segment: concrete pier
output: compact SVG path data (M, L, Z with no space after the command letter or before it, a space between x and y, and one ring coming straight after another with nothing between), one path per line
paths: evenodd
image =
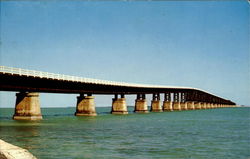
M14 120L41 120L42 118L40 106L39 95L39 93L33 93L21 92L16 94L16 98L15 113L13 117Z
M164 95L163 107L163 111L173 111L173 107L171 99L171 93L170 92L166 92Z
M163 110L161 104L160 98L160 94L153 94L153 98L151 102L151 112L162 112Z
M181 110L188 110L187 106L186 97L186 93L182 92L180 94L180 104ZM179 94L176 100L175 98L175 101L179 101Z
M188 110L194 110L195 109L194 104L194 102L190 101L189 102L188 100L187 105Z
M181 111L182 109L181 110L181 106L180 102L173 102L173 110L177 111Z
M163 104L163 111L173 111L173 105L171 101L164 101Z
M213 108L214 104L212 103L210 103L207 107L207 109L209 109Z
M152 100L151 103L151 112L162 112L163 110L162 109L160 100Z
M175 110L180 111L181 111L181 106L179 98L179 93L174 93L173 96L174 96L173 105L173 110L177 111Z
M201 109L201 102L195 102L194 107L195 105L195 109Z
M146 99L145 94L139 94L138 93L137 98L135 101L135 108L134 112L139 113L148 113L148 107Z
M75 115L78 116L94 116L98 115L96 113L95 107L94 98L91 94L89 94L86 96L85 97L82 93L81 95L77 97L77 102L76 111Z
M212 109L217 108L217 104L214 104L209 107Z
M114 114L128 114L126 102L126 99L124 95L122 93L121 98L118 98L118 96L116 93L115 98L113 98L112 106L112 110L111 113Z
M181 110L188 110L187 106L187 102L180 102L181 108Z
M202 103L201 104L201 109L206 109L206 103L204 102Z
M207 110L210 106L210 103L206 103L206 108Z

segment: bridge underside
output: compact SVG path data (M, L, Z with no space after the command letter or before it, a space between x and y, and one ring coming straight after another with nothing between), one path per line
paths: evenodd
M104 85L89 83L74 82L72 81L58 80L45 78L25 76L15 75L5 73L1 75L0 83L0 90L5 91L24 91L35 92L58 93L74 93L72 94L81 93L104 94L116 94L114 93L121 94L135 94L142 93L146 94L157 93L163 93L167 91L176 92L186 91L190 91L189 89L185 90L186 89L170 88L166 89L160 88L150 88L132 87L120 86L108 85Z
M46 78L39 76L30 76L0 72L0 91L13 91L20 92L16 94L16 97L15 113L12 119L19 120L41 120L42 118L39 99L39 92L52 93L64 93L81 94L77 98L76 110L75 115L78 116L96 116L94 97L93 94L113 94L111 114L128 114L125 95L136 94L137 98L135 101L135 108L134 112L139 113L148 113L149 111L146 96L148 94L152 94L151 106L150 110L151 112L174 111L217 108L226 107L234 107L235 103L204 91L192 88L157 87L129 85L105 84L89 82L83 82L71 80L62 80L54 78ZM160 97L160 94L164 94L164 99L162 104Z
M165 93L178 93L183 94L186 98L186 100L195 101L215 102L219 103L228 104L236 104L228 100L224 99L196 89L174 88L159 88L133 87L125 86L105 85L90 83L84 83L64 80L60 80L47 78L34 77L21 75L15 75L7 73L0 73L1 78L0 79L0 91L6 91L29 92L34 92L57 93L61 93L84 94L142 94Z

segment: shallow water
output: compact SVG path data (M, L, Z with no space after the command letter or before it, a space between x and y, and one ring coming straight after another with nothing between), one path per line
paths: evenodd
M115 158L120 159L131 158L136 159L165 158L178 159L182 158L205 159L209 159L213 158L220 159L245 159L250 158L250 108L225 108L201 110L140 114L133 113L133 107L129 107L130 115L113 115L109 114L111 107L97 108L98 117L74 117L75 108L42 108L43 120L38 122L27 122L15 121L11 119L14 109L12 108L0 108L0 138L10 143L27 149L40 159L72 159L99 158L106 159Z

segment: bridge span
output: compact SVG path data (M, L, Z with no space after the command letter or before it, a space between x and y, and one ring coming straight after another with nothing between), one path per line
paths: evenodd
M13 91L20 92L16 94L15 114L14 114L13 119L20 120L37 120L42 119L39 98L39 92L52 93L67 93L80 94L77 98L76 111L75 116L96 116L94 97L93 94L112 94L115 96L112 100L112 107L111 114L128 114L125 95L135 94L137 97L135 101L135 112L140 113L145 113L149 112L146 97L147 94L152 94L152 98L150 111L154 112L171 111L191 110L198 109L206 109L226 107L235 107L235 103L231 101L215 95L206 91L200 89L188 87L163 86L159 85L154 85L140 84L102 80L71 76L31 70L2 66L0 66L0 91ZM160 94L164 94L163 104L161 103Z

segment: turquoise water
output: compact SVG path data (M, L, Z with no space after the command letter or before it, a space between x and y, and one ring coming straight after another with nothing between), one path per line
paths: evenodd
M43 108L42 111L44 119L39 122L25 122L15 121L11 119L14 109L4 108L0 108L0 138L13 144L27 149L40 159L86 159L91 158L96 159L100 158L105 159L115 158L116 159L123 159L127 158L140 159L162 158L179 159L187 158L198 159L245 159L250 158L250 108L226 108L203 110L141 114L134 114L131 106L129 115L113 115L109 114L111 107L105 108L97 108L98 117L74 117L75 108Z

